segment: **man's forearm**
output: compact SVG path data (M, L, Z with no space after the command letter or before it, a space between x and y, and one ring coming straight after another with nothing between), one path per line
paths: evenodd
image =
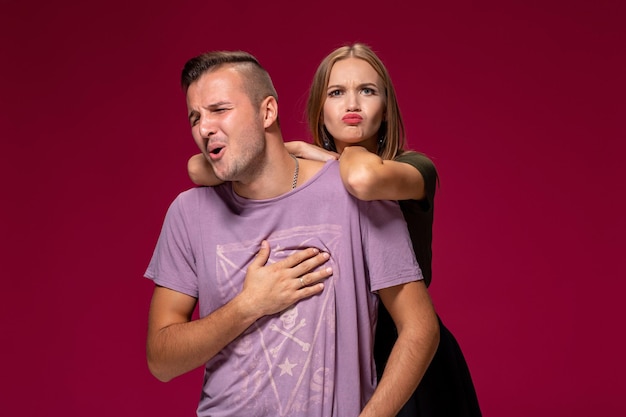
M213 357L248 328L258 317L243 315L236 299L234 300L204 318L188 322L175 323L159 329L151 330L148 337L147 354L149 367L154 376L165 382L203 365Z
M361 417L375 416L380 417L395 417L417 387L428 367L436 350L439 339L439 333L438 324L435 317L434 324L430 319L426 325L419 329L400 333L389 358L380 382L372 397L362 412Z
M328 261L330 255L315 248L300 250L280 261L266 265L270 255L270 247L267 241L263 241L257 255L248 267L241 292L223 306L202 319L190 321L197 302L196 298L159 286L155 288L150 309L147 348L148 365L153 375L162 381L166 381L203 365L241 334L259 318L280 312L301 300L320 293L324 287L321 282L333 274L331 268L317 268Z
M417 387L428 367L436 351L439 341L439 323L423 280L385 289L379 291L381 300L389 312L398 330L398 336L390 355L380 381L372 397L361 412L361 417L394 417L410 397Z

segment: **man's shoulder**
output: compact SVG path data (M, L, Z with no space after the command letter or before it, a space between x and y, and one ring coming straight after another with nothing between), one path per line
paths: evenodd
M300 159L300 180L305 183L312 180L317 180L332 181L333 178L339 178L339 165L337 160L332 160L324 162L312 160Z
M347 190L340 175L339 162L336 160L330 160L325 162L317 162L314 166L316 170L314 174L309 181L310 184L315 184L316 188L320 189L328 198L337 198L339 194L350 199L354 198Z
M183 191L179 194L178 198L201 198L215 194L219 191L225 190L230 188L231 184L229 183L224 183L214 186L196 186Z
M227 194L231 184L221 184L216 186L199 186L188 189L179 193L172 204L179 205L183 207L191 207L209 203L220 195Z

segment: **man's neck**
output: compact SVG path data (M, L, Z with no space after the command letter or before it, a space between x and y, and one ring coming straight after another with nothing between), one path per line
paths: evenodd
M242 197L255 200L261 200L274 198L287 193L293 189L294 179L296 176L296 161L291 157L282 144L282 148L273 151L268 149L267 163L261 165L258 172L251 174L251 181L239 181L233 182L233 188L236 193Z

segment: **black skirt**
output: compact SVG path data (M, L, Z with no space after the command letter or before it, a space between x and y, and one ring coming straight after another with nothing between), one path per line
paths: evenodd
M455 338L438 317L440 330L440 341L434 357L417 389L399 413L398 417L482 417L474 385L466 361L458 343ZM374 354L379 380L392 348L397 338L397 330L388 312L381 303L379 310L378 324L376 332Z

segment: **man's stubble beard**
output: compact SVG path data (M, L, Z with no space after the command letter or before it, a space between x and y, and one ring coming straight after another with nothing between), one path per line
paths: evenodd
M248 145L243 149L241 154L238 158L231 160L231 165L228 170L220 176L216 171L216 176L223 181L231 181L235 182L248 183L261 176L265 166L265 158L266 144L263 132L262 137L247 141Z

